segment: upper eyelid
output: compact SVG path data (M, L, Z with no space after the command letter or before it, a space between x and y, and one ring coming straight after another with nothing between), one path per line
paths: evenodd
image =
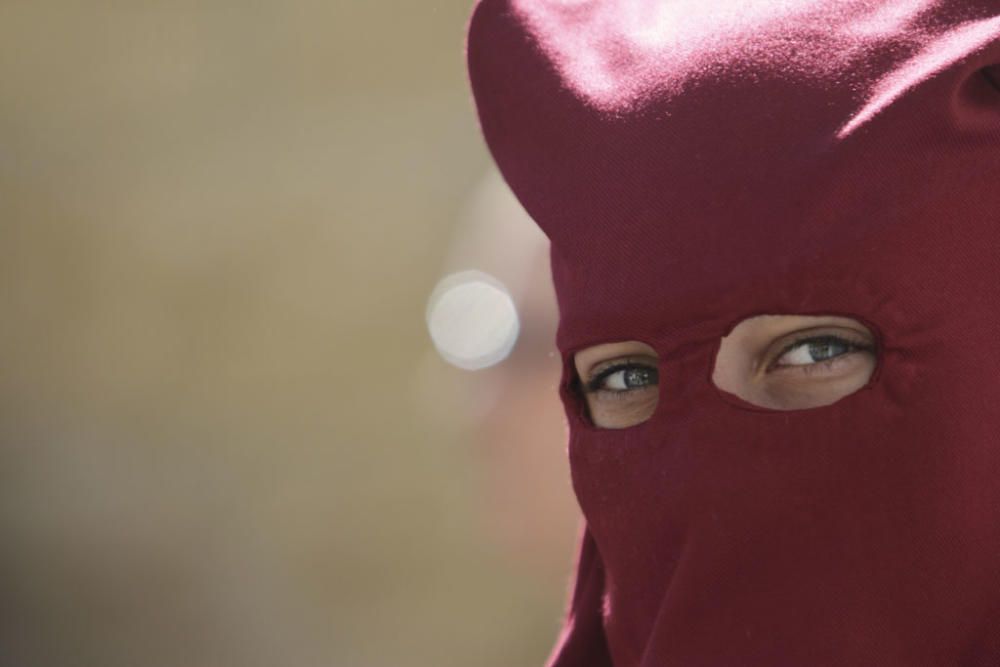
M830 337L839 338L852 342L856 340L861 343L867 342L868 338L866 333L848 327L833 325L818 325L820 326L811 327L794 331L774 337L774 340L779 340L790 336L799 342L816 338L823 338Z

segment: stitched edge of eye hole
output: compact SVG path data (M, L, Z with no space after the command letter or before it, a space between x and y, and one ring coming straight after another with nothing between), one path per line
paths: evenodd
M662 396L663 360L655 345L648 341L637 339L602 341L581 345L565 353L562 377L560 381L559 392L564 402L572 406L572 414L567 414L568 418L580 428L590 431L611 432L621 432L636 429L650 422L658 413L663 405ZM577 353L599 345L621 342L634 342L641 343L652 349L657 361L656 365L659 376L657 387L657 402L650 414L642 420L623 427L598 426L592 419L586 395L583 390L583 381L576 372L575 358Z
M758 312L742 316L731 321L724 331L715 341L707 375L708 382L716 395L729 405L744 410L763 413L783 414L827 408L872 387L882 372L883 360L883 345L881 330L865 317L850 313L835 312L781 313L762 313ZM875 356L874 365L864 384L853 390L839 396L829 403L797 408L778 408L759 404L717 385L714 378L723 339L731 334L739 326L748 320L767 315L787 316L830 317L838 317L850 320L866 329L871 338L871 353ZM795 333L791 331L782 336Z

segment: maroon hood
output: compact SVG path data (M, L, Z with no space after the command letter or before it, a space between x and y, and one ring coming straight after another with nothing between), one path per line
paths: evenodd
M573 596L550 667L1000 666L1000 0L480 0L468 25L467 52L470 80L484 138L506 182L549 239L560 317L557 344L565 365L560 391L566 410L573 486L585 521ZM721 337L742 320L755 314L834 314L864 321L878 340L878 365L866 387L830 405L791 411L755 407L713 386L710 375ZM573 354L582 347L622 340L646 341L659 355L660 401L651 419L623 430L596 428L574 386Z

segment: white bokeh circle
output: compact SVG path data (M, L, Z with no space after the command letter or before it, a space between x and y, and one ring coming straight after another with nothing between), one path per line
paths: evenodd
M438 282L429 299L426 315L428 329L434 345L444 359L455 366L469 370L481 369L494 365L507 357L516 342L520 327L516 306L507 289L499 280L481 271L469 270L450 274Z

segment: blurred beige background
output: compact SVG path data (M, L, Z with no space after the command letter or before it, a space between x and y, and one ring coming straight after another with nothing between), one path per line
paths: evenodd
M539 239L519 236L533 260L514 264L494 252L509 237L490 231L520 215L494 172L478 131L464 67L464 30L473 2L91 2L0 2L0 480L0 665L35 666L540 666L555 640L572 564L578 518L566 467L550 287ZM521 310L523 334L508 360L475 373L448 366L433 349L424 320L428 296L444 273L467 267L504 274Z

